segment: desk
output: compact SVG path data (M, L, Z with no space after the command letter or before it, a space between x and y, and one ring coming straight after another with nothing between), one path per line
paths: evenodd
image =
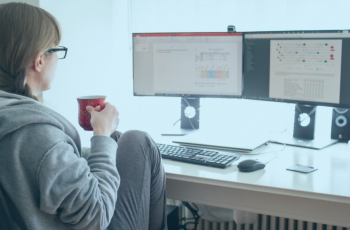
M265 169L250 173L239 172L236 166L240 161L247 159L256 159L265 162L274 157L276 153L269 153L258 155L243 155L240 160L235 162L229 167L225 169L220 169L178 162L164 159L163 162L167 176L167 194L168 198L251 212L320 223L346 227L350 227L350 149L347 143L339 143L321 150L315 150L286 146L284 150L279 152L279 156L267 164ZM318 168L318 170L309 174L304 174L286 170L287 167L298 163ZM159 135L153 138L160 143L171 144L170 137L164 138ZM270 148L281 150L284 145L270 144ZM263 152L269 152L268 148Z

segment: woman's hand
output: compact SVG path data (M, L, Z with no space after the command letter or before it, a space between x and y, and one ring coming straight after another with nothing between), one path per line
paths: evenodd
M105 107L101 112L101 110L100 106L95 107L95 108L91 106L87 106L86 109L91 115L91 126L93 127L94 135L104 135L109 137L117 128L119 123L119 113L115 107L109 103L105 103Z

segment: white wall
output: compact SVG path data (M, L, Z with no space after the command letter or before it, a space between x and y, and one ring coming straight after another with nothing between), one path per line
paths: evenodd
M75 98L82 95L103 94L108 95L107 100L116 105L120 112L120 130L136 129L151 126L171 126L180 116L180 98L133 97L132 85L131 32L149 32L226 31L227 25L232 24L242 31L278 30L337 29L348 28L349 17L347 12L349 1L301 0L247 0L243 1L235 0L228 1L218 0L114 0L63 0L59 1L49 0L40 0L40 6L53 14L61 24L63 32L62 45L68 47L68 54L66 59L60 61L56 79L51 89L43 95L49 105L69 119L78 129L82 137L83 144L88 146L91 133L82 131L77 122L77 103ZM277 132L293 127L294 117L294 106L282 103L260 102L246 100L224 99L201 99L201 127L231 125L238 128L240 124L247 123L251 127L259 127L266 130L273 125L273 129ZM331 122L331 108L321 107L318 110L318 129L328 133Z
M91 132L83 132L79 126L77 120L78 109L76 97L86 95L106 94L110 100L112 94L118 95L123 88L114 83L122 80L122 76L117 74L116 65L118 57L116 54L113 40L115 36L113 11L114 5L113 1L74 1L64 0L60 1L44 0L40 0L40 6L51 13L57 18L61 25L63 34L61 45L68 47L68 51L66 59L60 60L55 80L50 90L44 93L44 100L48 105L62 114L75 125L82 135L82 138L87 146Z
M132 0L133 27L133 31L142 32L161 31L159 32L172 31L182 31L186 32L193 31L226 31L227 25L234 24L239 31L282 30L342 29L349 28L349 15L348 10L350 5L350 1L346 0L165 0Z

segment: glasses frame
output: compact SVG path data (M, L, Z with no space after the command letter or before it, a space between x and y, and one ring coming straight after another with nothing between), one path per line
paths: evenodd
M58 48L53 48L46 51L51 54L51 53L61 51L65 51L64 57L62 58L58 58L61 59L65 59L67 54L68 48L67 48L63 46L59 46Z

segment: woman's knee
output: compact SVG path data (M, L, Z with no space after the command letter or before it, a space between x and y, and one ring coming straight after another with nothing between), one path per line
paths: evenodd
M146 132L137 130L132 130L125 132L120 138L118 142L119 147L124 148L126 148L130 150L132 149L138 152L143 152L148 153L157 149L157 145L156 144L152 139Z
M121 138L125 139L129 142L130 141L137 143L149 142L150 137L149 136L146 132L137 130L129 130L123 134Z
M160 154L157 144L154 141L150 136L149 134L143 131L135 130L131 130L126 132L121 136L121 137L118 143L119 146L122 145L127 148L131 148L135 150L135 154L144 154L152 159L161 157Z

